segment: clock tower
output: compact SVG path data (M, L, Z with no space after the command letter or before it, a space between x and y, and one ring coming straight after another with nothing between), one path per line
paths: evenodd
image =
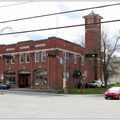
M101 57L101 21L102 17L97 14L96 14L92 11L91 13L83 17L85 20L85 47L86 53L84 54L93 54L93 56L85 57L85 66L84 70L88 73L87 74L86 80L88 81L97 80L102 78L102 71L100 59ZM97 56L94 56L95 55Z

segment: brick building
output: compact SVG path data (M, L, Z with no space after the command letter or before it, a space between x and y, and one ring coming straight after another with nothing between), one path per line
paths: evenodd
M101 31L100 24L92 24L100 22L101 18L99 15L92 12L88 16L84 16L85 20L85 43L86 47L84 48L77 44L61 39L62 38L51 37L45 40L33 41L18 42L17 44L5 45L1 45L0 48L0 79L5 82L10 81L13 85L14 87L18 87L45 88L54 88L56 89L66 87L75 87L77 81L73 76L77 71L79 75L80 73L84 74L86 78L84 79L87 81L92 81L90 80L101 78L101 69L99 60L100 50L101 49L100 38ZM98 55L98 57L96 58L87 58L86 59L85 54L91 54L89 53L94 53ZM99 47L95 46L99 45ZM89 24L92 23L91 25Z

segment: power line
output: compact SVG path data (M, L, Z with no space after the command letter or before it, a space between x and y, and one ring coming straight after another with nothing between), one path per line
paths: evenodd
M30 19L42 17L44 17L56 15L64 14L68 13L73 12L83 11L93 9L101 8L113 6L120 5L120 3L115 3L117 4L110 4L101 6L93 7L86 8L82 9L73 10L69 11L61 12L54 13L41 15L37 16L33 16L24 18L15 19L3 21L0 22L1 23L13 22L18 21Z
M33 1L34 0L30 0L28 1L21 2L19 3L11 4L0 6L0 8L9 7L19 5L28 3Z
M27 30L27 31L18 31L18 32L2 33L2 34L0 34L0 35L22 34L22 33L37 32L37 31L49 31L49 30L55 30L55 29L63 29L63 28L73 28L73 27L80 27L80 26L91 25L91 24L77 24L78 25L62 26L62 27L44 28L45 29ZM96 23L96 24L100 24L100 23L112 23L112 22L120 22L120 19L117 19L117 20L103 21L104 22ZM95 24L95 23L94 23Z

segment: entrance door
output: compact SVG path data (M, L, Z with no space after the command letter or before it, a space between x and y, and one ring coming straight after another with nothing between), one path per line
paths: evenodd
M22 88L30 87L30 83L29 85L30 81L29 83L30 79L30 74L20 74L19 77L19 87Z

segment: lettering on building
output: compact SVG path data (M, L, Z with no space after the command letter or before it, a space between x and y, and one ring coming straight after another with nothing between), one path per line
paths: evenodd
M45 44L36 44L35 47L45 47L47 45Z
M14 51L16 49L14 48L7 48L6 51Z
M20 47L20 49L29 49L31 47L29 46L24 46Z

